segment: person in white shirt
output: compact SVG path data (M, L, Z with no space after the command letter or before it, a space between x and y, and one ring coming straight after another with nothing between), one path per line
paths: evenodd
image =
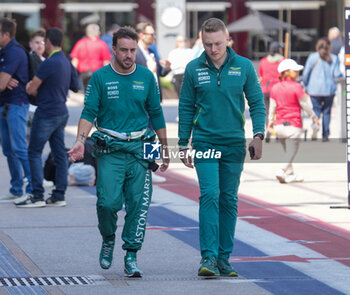
M180 95L181 87L183 79L186 66L192 59L192 50L187 47L187 41L185 37L181 36L177 36L176 41L176 48L170 51L168 58L171 64L171 68L173 75L172 82L175 88L177 94L179 98Z

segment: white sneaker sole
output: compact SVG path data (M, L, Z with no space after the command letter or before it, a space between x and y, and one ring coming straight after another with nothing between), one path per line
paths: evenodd
M57 201L54 203L46 203L46 206L51 207L63 207L67 205L66 201L65 200L63 201Z
M41 208L46 207L46 203L43 201L37 201L39 202L25 204L21 205L16 205L17 208Z
M125 269L124 272L125 277L134 278L140 278L142 277L142 273L141 273L137 271L136 272L131 274L132 273L128 273Z
M304 181L304 179L297 179L293 180L286 180L285 183L300 183Z

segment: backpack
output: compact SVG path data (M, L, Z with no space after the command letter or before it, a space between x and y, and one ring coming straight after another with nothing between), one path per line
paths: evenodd
M38 55L33 51L34 52L29 52L20 44L16 44L13 46L21 47L25 52L27 56L28 62L28 71L29 81L33 79L42 61ZM36 97L32 95L28 95L28 97L30 104L35 105L37 105L36 98ZM22 81L18 81L24 86L25 87L24 83Z
M35 51L31 51L33 52L26 52L27 54L28 59L29 63L29 79L32 80L37 72L39 67L42 62L41 58L39 57Z

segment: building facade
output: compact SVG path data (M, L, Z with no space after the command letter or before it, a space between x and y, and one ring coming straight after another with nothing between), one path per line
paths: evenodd
M292 23L296 28L290 31L290 48L292 57L301 60L308 52L313 51L316 40L320 37L327 35L328 27L337 26L343 31L344 22L343 17L343 10L345 6L350 6L350 0L299 0L295 1L269 0L213 0L209 1L187 0L183 20L186 28L185 33L186 37L194 40L203 21L210 17L218 17L228 24L232 23L254 10L256 10L283 21ZM156 0L141 0L127 1L105 0L101 3L94 0L75 1L71 0L54 0L22 1L22 2L6 0L0 2L0 16L8 16L16 19L19 27L17 37L23 44L27 44L30 32L41 26L45 28L56 26L63 28L67 35L65 42L65 50L69 51L78 39L83 36L86 24L94 22L100 24L103 33L114 23L134 26L137 22L148 21L157 24L157 17L161 16L157 9ZM286 31L278 30L258 33L250 32L242 32L230 34L234 41L234 49L240 54L254 58L259 58L266 53L266 44L272 40L285 41L284 36ZM164 41L158 39L159 43Z

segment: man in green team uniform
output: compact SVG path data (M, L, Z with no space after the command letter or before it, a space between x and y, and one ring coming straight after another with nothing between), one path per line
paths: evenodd
M143 142L154 140L155 134L148 128L149 118L163 148L163 163L159 169L165 172L169 163L165 123L160 101L159 90L153 75L147 68L135 64L138 36L132 28L124 27L113 35L113 51L115 58L113 63L98 70L93 74L87 88L85 98L85 105L78 126L78 133L76 143L68 153L73 161L82 159L84 151L84 143L95 121L97 131L92 134L92 138L95 143L95 154L98 158L98 175L96 187L98 200L97 204L98 226L103 239L100 255L100 264L103 269L108 269L112 264L117 218L117 213L122 207L124 199L126 214L122 237L124 243L122 247L127 251L124 259L125 265L125 274L130 277L142 277L142 271L137 267L136 252L140 250L144 239L147 214L151 199L152 189L151 172L148 168L149 163L143 157Z
M262 141L264 137L265 111L263 96L253 65L249 60L237 55L228 45L228 36L225 24L220 19L212 18L204 22L201 29L203 43L205 51L200 57L190 62L186 67L179 104L179 145L184 154L181 159L187 167L193 168L191 154L188 154L188 144L192 132L192 148L203 154L214 154L221 153L221 158L204 158L194 157L194 163L199 181L201 195L199 209L200 244L202 260L198 273L199 276L238 276L228 260L233 249L234 234L237 216L237 193L246 152L244 126L245 120L243 115L245 107L244 94L247 99L253 126L253 139L249 145L254 151L253 160L258 160L262 153ZM207 153L210 149L216 153Z

